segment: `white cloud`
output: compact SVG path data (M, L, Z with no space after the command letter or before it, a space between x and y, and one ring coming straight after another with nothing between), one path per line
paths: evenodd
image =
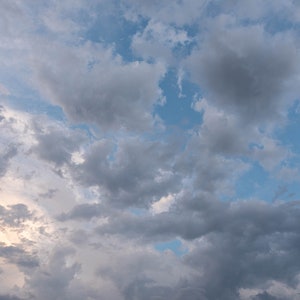
M175 200L174 195L170 195L172 194L169 195L161 198L157 201L151 204L151 210L153 214L158 214L163 212L167 212L168 211Z

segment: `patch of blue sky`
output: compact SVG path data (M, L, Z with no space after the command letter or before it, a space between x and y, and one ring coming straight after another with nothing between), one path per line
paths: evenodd
M133 208L129 208L128 211L132 214L136 216L143 216L148 214L148 210L143 208L131 207Z
M21 110L27 112L31 114L44 114L53 119L60 121L66 121L62 108L56 105L51 104L40 97L39 93L26 85L26 81L18 80L18 78L10 78L9 74L6 78L0 75L0 82L7 88L10 93L6 97L7 105L15 109Z
M199 30L202 28L199 28L199 24L195 23L191 24L189 24L183 25L181 29L184 29L182 30L186 31L188 37L191 38L196 38L199 33Z
M183 79L181 83L182 87L181 90L178 84L178 75L175 69L170 69L167 73L162 81L161 80L160 86L163 92L167 102L163 105L157 105L154 111L164 122L166 126L177 126L183 129L190 129L201 124L202 122L202 114L192 109L192 104L194 100L194 95L199 93L199 88L195 85Z
M265 170L260 166L258 162L254 162L249 170L240 176L236 183L235 188L235 199L258 199L263 200L268 202L281 201L287 201L296 200L300 198L300 191L299 180L300 176L293 178L282 178L279 173L282 166L280 166L272 173ZM227 200L232 200L232 197L227 197ZM286 165L286 167L293 167L290 165Z
M176 59L180 62L183 59L189 56L194 48L197 46L197 41L196 37L199 33L199 28L198 24L193 24L191 25L185 25L181 27L178 27L174 26L174 28L181 31L185 31L188 39L185 42L181 43L176 43L174 47L172 48L172 52L175 59Z
M285 31L295 30L295 32L299 32L300 27L300 23L296 23L295 20L290 20L283 12L280 13L267 15L269 16L268 17L264 19L264 27L267 32L271 34L274 34Z
M98 17L94 20L90 27L86 32L84 36L84 40L89 40L97 43L101 43L107 46L112 46L117 54L121 55L124 61L129 62L138 60L131 47L132 37L138 32L144 28L147 24L147 20L140 20L140 22L136 23L131 22L121 17L121 11L119 14L111 13L109 11L100 13Z
M67 120L63 111L61 107L56 105L52 105L39 99L38 97L31 98L27 96L28 97L19 98L11 96L10 98L9 96L9 105L17 109L27 112L31 114L42 115L47 115L48 117L57 121L66 122Z
M294 182L290 183L278 183L274 194L272 199L273 203L275 201L295 201L300 199L300 191L299 182Z
M300 100L295 102L293 106L289 109L288 118L288 120L286 126L278 128L275 132L275 137L280 140L282 144L288 147L292 152L293 153L299 155L300 153L300 142L299 135L300 113Z
M184 58L189 56L194 48L197 44L198 43L194 40L190 40L192 41L186 41L188 42L181 44L183 43L177 43L174 48L173 46L172 52L174 57L179 61Z
M184 248L182 242L178 239L174 239L169 241L157 243L154 246L155 249L160 252L164 252L170 250L176 255L180 257L188 253L188 250Z
M69 125L70 129L75 130L79 130L84 133L85 133L86 137L88 137L89 141L93 142L94 141L101 140L95 134L94 130L93 129L94 125L90 124L80 123L74 123L76 124L71 124Z
M223 12L222 11L220 4L218 2L220 1L210 1L206 7L206 15L209 17L215 17L219 15L219 14Z
M272 178L267 170L266 172L256 161L249 170L239 177L239 179L237 180L235 188L236 196L239 199L243 199L254 198L264 200L270 202L272 201L276 189L277 183L276 179Z

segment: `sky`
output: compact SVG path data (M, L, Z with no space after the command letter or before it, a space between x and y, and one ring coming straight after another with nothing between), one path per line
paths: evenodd
M300 52L300 2L295 0L64 0L1 0L0 5L0 300L299 300L300 288Z

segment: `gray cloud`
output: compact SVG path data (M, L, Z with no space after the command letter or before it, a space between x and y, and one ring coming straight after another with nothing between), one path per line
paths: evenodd
M38 144L30 149L35 153L41 158L58 166L60 166L65 163L70 163L72 153L79 149L85 138L83 134L79 131L69 132L65 132L59 128L48 128L44 130L43 129L37 128L38 124L35 125L37 131L35 136L37 140Z
M1 151L2 152L0 155L0 177L4 176L9 166L10 160L17 155L18 151L18 149L17 145L11 144L10 145Z
M57 219L61 221L72 220L89 220L93 218L94 217L100 217L103 213L103 206L102 208L100 204L80 204L71 209L68 213L64 213L58 216Z
M205 292L201 287L192 286L190 282L182 280L175 287L161 286L158 285L154 282L146 278L143 279L135 280L128 285L123 292L125 300L138 299L145 299L149 300L153 299L160 300L168 299L181 300L187 299L192 300L205 300L209 299L205 296Z
M290 35L271 36L264 32L263 28L259 26L239 27L227 28L226 21L222 21L220 25L215 25L200 47L200 50L195 50L189 59L189 66L193 79L203 88L208 99L226 111L239 114L243 122L248 123L262 122L268 120L275 120L282 115L283 108L294 100L295 94L290 95L291 86L297 87L298 59L297 49Z
M28 280L28 283L31 288L34 288L34 294L37 299L58 299L61 297L65 297L65 294L70 281L73 279L75 274L78 270L79 266L75 264L69 267L66 266L65 260L67 255L71 254L70 249L59 249L55 252L52 255L49 259L49 263L46 265L44 270L36 270Z
M26 220L30 219L33 215L33 213L29 210L27 206L21 203L17 204L11 205L6 208L0 205L0 222L2 225L14 227L18 227L22 225Z
M16 264L19 268L24 269L22 268L31 269L36 268L39 266L39 262L37 258L32 255L28 253L20 247L12 246L5 246L5 245L1 243L0 246L0 256L6 259L9 263Z
M247 165L239 159L224 158L211 152L207 145L196 135L192 136L190 140L185 146L185 151L180 153L183 141L171 142L167 144L156 141L152 142L140 140L136 138L130 138L126 140L121 139L117 145L109 140L103 140L89 149L84 158L84 163L72 166L71 171L77 181L86 186L98 186L103 194L102 201L122 207L126 206L147 207L153 202L158 201L162 197L176 193L185 188L192 188L196 191L200 191L215 196L221 193L230 193L238 176L247 170ZM235 175L228 177L228 173Z
M271 295L267 292L265 290L265 292L257 294L257 295L250 299L253 300L283 300L281 297L281 299Z
M92 33L93 39L102 29L112 10L102 20L96 8L105 7L106 0L87 5L83 0L50 1L35 6L18 0L0 3L1 56L1 66L12 67L9 73L19 78L26 75L26 85L39 91L41 98L61 107L70 122L96 124L96 135L87 137L79 131L72 129L67 121L57 126L48 119L32 124L21 119L17 113L3 121L6 112L0 108L1 128L11 125L3 139L5 145L0 163L1 187L10 197L12 187L16 187L16 197L25 199L26 203L0 207L0 225L10 234L27 233L19 236L20 244L0 244L0 254L3 267L0 273L4 288L0 300L19 300L22 294L26 299L53 300L111 299L116 300L153 299L196 300L241 300L241 289L251 290L249 299L298 299L296 292L299 288L300 248L299 201L283 203L275 199L284 189L275 191L274 202L270 203L252 199L247 201L238 198L236 182L252 164L261 163L270 178L277 167L288 158L289 152L275 139L271 128L286 112L298 91L298 51L293 30L273 34L268 26L252 24L268 15L266 6L272 2L272 13L282 7L278 1L222 1L115 1L112 6L121 4L124 15L115 16L114 20L126 18L131 21L126 41L134 37L131 44L146 61L126 62L113 47L87 40L86 30L96 18L100 18L101 30ZM180 45L188 56L186 66L206 99L195 104L204 117L198 128L167 138L169 128L150 127L159 122L154 115L153 107L161 102L162 91L159 84L168 66L152 62L160 55L170 64L173 50ZM171 249L159 252L155 244L174 240L181 241L186 251L179 256ZM168 210L160 213L151 209L151 205L163 197L173 199ZM21 278L24 274L24 286L8 290L16 281L4 277L14 272L17 266ZM38 217L29 205L40 207L39 232L32 233L34 226L28 225ZM185 43L188 31L198 42L198 50ZM7 175L9 164L17 153L19 161L13 160L16 173ZM19 151L14 139L23 141L29 151ZM38 174L26 181L21 171L29 166L26 172ZM272 285L283 284L289 292L271 290ZM61 168L66 176L53 175L53 165ZM222 199L229 195L240 201L230 202ZM190 78L184 78L181 89L190 84ZM286 0L287 13L293 2ZM155 132L145 134L144 130L154 128ZM73 155L76 150L80 152L76 160ZM178 65L185 58L178 57ZM24 92L18 101L24 101ZM38 196L42 201L33 202Z
M209 201L205 202L201 199L194 199L190 202L185 200L182 205L174 208L169 213L163 213L153 216L137 216L125 214L110 219L108 223L98 227L97 231L101 235L105 233L121 235L143 242L164 241L173 239L179 236L187 240L195 240L195 245L192 251L184 256L185 263L201 273L195 279L194 288L201 287L207 299L219 299L220 295L225 299L239 299L239 289L266 285L271 280L276 280L292 287L297 281L299 266L296 262L300 260L298 250L300 240L298 219L299 215L299 203L282 204L277 206L261 202L222 203Z
M106 191L106 197L111 204L115 204L121 206L144 206L153 201L157 201L168 192L174 191L178 190L179 177L173 169L174 153L175 150L169 145L158 142L152 142L140 140L136 138L129 138L126 140L121 140L116 146L110 140L104 140L98 143L91 148L86 155L84 162L74 167L73 173L76 178L85 185L92 186L98 186Z
M36 55L32 67L35 73L35 81L40 92L52 102L61 106L68 117L75 122L84 122L97 124L104 130L128 129L135 131L144 130L153 124L151 113L154 104L160 102L161 95L158 84L165 71L163 65L149 64L145 62L135 62L126 64L118 57L114 57L109 50L105 50L99 45L92 46L87 45L71 49L57 44L53 47L44 49L44 55Z
M226 0L222 1L218 1L210 2L215 10L214 14L220 14L233 15L241 21L245 20L249 20L258 22L263 23L267 30L274 32L287 30L291 29L287 26L286 28L278 26L278 22L285 20L293 21L297 22L299 19L298 15L299 11L299 4L293 0L281 1L263 0L259 0L247 1L241 2L237 0Z
M19 298L19 297L7 294L8 295L0 295L0 300L21 300L24 298Z

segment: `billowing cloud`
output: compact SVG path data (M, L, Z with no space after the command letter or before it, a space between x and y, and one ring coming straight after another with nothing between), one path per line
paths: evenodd
M75 0L39 2L12 0L0 4L0 232L0 300L82 300L110 299L115 300L157 299L194 300L260 300L265 299L298 300L300 291L299 222L299 109L299 5L294 1L209 1L141 1ZM189 126L175 120L188 120Z
M134 205L139 206L158 200L165 195L166 191L171 189L178 190L178 185L179 179L173 167L174 151L169 145L162 143L139 140L135 138L129 138L120 141L116 146L110 140L104 140L97 143L92 147L84 159L84 162L75 166L73 172L75 177L83 184L89 186L99 186L103 191L110 202L122 206Z
M86 122L99 125L102 130L119 129L146 130L153 122L151 114L153 105L161 101L161 94L158 84L164 73L164 66L157 64L150 64L143 62L124 63L120 57L113 57L111 51L104 49L100 46L87 44L80 47L69 48L59 45L43 48L44 54L33 57L33 67L37 84L42 93L52 102L61 106L69 118L76 122Z
M210 33L200 46L200 50L195 50L189 59L189 63L192 77L203 89L208 98L227 112L237 113L244 123L263 122L267 120L275 120L281 117L287 105L291 103L298 96L290 91L295 91L292 87L297 87L297 83L299 71L297 48L291 36L279 34L272 36L265 32L262 26L235 27L232 23L227 24L228 20L220 20L219 24L213 25Z

